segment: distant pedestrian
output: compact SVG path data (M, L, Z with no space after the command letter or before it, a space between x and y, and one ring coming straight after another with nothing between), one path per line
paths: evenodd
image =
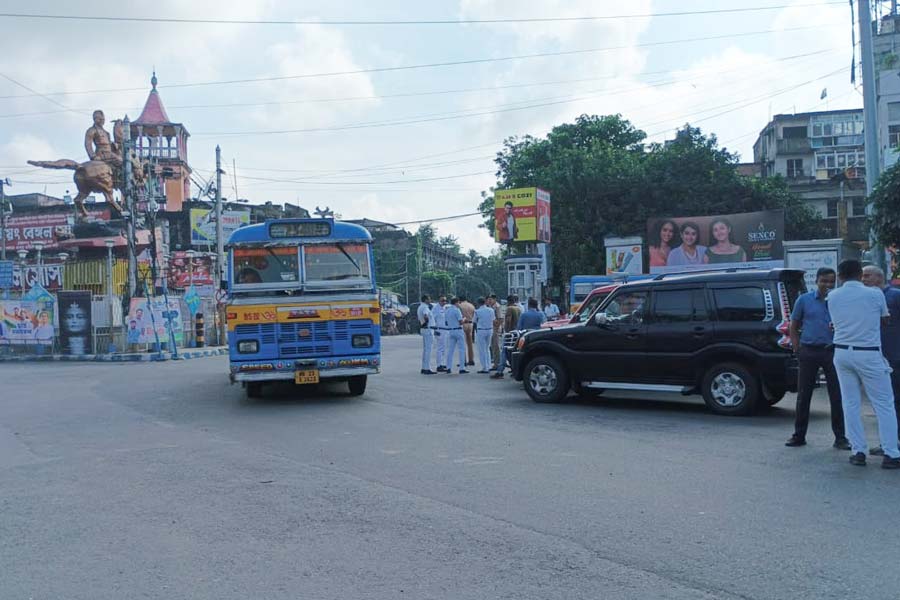
M459 298L453 297L450 302L450 306L445 310L445 318L449 336L447 355L448 374L452 373L454 357L458 348L459 356L458 354L459 374L465 374L469 372L464 368L465 362L465 339L462 328L464 320L462 313L459 308Z
M510 294L507 299L507 306L504 320L503 331L506 333L516 331L519 319L522 313L516 303L516 296ZM507 349L505 345L501 345L501 349L499 363L495 374L491 376L494 379L502 379L505 370L507 366Z
M866 464L867 446L861 413L861 394L864 390L875 412L884 456L882 468L900 469L897 420L891 387L890 367L881 352L881 323L888 323L889 313L884 294L876 289L864 287L861 281L862 267L858 260L845 260L838 265L838 274L843 286L829 293L827 301L834 328L834 362L840 383L847 434L852 447L851 464L862 466Z
M421 302L417 310L417 316L420 327L420 333L423 343L421 374L428 375L436 374L430 368L431 357L433 342L433 332L430 326L431 313L430 296L426 294L421 297Z
M821 267L816 274L816 289L799 296L790 317L790 335L793 349L799 363L794 433L785 445L791 447L805 446L810 413L811 398L821 368L825 375L830 405L832 431L835 439L833 447L849 451L850 445L845 436L843 412L839 382L834 366L833 334L826 299L829 292L835 287L836 279L835 270Z
M494 312L494 320L492 330L491 346L490 348L492 364L492 370L496 370L499 364L500 352L500 343L502 335L502 323L503 325L501 306L496 294L491 294L488 299L488 304Z
M548 321L549 320L556 320L560 318L560 310L557 304L553 302L550 298L545 298L544 301L543 311Z
M537 300L533 298L528 298L528 308L520 317L516 327L519 330L529 330L538 329L546 320L545 314L538 309L538 304Z
M474 342L474 326L475 306L467 300L465 296L459 296L459 308L463 315L464 319L462 327L465 336L466 352L466 357L465 362L466 366L475 365Z
M447 301L446 296L440 295L437 304L432 305L432 318L431 325L435 338L434 342L436 358L436 372L443 372L447 370L445 354L448 341L448 332L446 328L445 315Z
M863 284L869 286L878 288L883 291L890 316L886 324L882 323L881 336L882 354L888 362L891 368L891 382L894 399L894 406L898 421L898 432L900 432L900 290L886 284L884 271L876 266L866 266L863 270ZM884 454L883 449L879 447L871 450L870 454L878 456Z
M482 374L486 374L490 372L491 363L490 356L490 345L491 337L493 332L494 312L486 303L485 298L478 298L476 302L477 308L475 312L475 327L476 345L480 368L478 373Z

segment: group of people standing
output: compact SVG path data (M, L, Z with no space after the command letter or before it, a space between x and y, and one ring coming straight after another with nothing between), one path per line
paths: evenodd
M900 428L900 291L886 284L884 272L876 266L863 267L858 260L844 260L836 272L829 268L819 269L816 275L816 289L799 296L791 315L790 337L798 360L798 387L794 433L785 444L790 447L805 446L811 397L820 369L824 371L831 410L831 422L835 448L851 451L850 463L859 466L866 465L866 453L883 457L882 468L900 469L900 450L897 445ZM872 405L878 422L881 446L868 450L861 415L861 398L863 391ZM835 290L837 278L843 285Z
M475 357L478 357L480 375L493 373L492 378L502 378L507 360L505 349L500 347L504 332L538 328L547 318L546 311L559 317L559 309L554 303L546 303L545 311L539 310L536 299L529 299L527 310L519 304L519 298L513 294L508 297L505 312L495 294L477 299L474 306L463 296L451 298L448 303L446 296L439 296L437 303L432 303L430 295L423 295L417 313L423 345L421 374L452 373L455 366L460 374L470 373L466 367L475 365ZM436 366L432 370L432 360Z
M700 244L700 225L691 221L685 221L679 225L673 220L667 219L659 223L655 229L655 234L649 246L649 267L655 267L735 263L745 262L747 258L746 250L733 240L733 226L727 219L718 217L711 221L709 228L710 246Z

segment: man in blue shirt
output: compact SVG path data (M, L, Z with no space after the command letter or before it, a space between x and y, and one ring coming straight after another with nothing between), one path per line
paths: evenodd
M538 309L538 304L537 300L533 298L528 298L528 308L520 317L517 326L517 330L528 330L539 329L541 325L546 321L546 315Z
M454 296L450 301L450 305L445 312L445 324L447 328L449 337L447 356L447 374L451 374L454 364L454 355L458 348L459 352L458 356L459 374L465 374L469 372L463 368L466 362L465 358L465 338L463 333L462 326L466 321L459 307L460 300Z
M891 386L893 391L895 411L897 413L898 431L900 431L900 291L896 288L886 285L884 271L876 266L866 266L863 270L863 285L879 288L883 291L890 316L881 326L881 340L882 354L889 363L892 370L891 375ZM870 454L878 456L883 454L883 450L879 447L871 450Z
M845 436L842 402L839 382L834 365L833 333L826 297L835 286L836 272L829 268L819 268L816 277L816 289L799 296L791 313L790 334L793 349L798 359L798 387L795 414L795 431L785 445L791 447L805 446L809 420L811 399L820 367L824 371L830 404L832 428L835 439L833 447L849 451L850 445Z

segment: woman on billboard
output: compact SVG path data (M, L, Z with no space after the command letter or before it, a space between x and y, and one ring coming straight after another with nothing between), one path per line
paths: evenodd
M671 250L668 255L666 264L669 266L681 266L705 264L707 261L707 247L702 245L698 244L699 236L699 227L695 222L688 221L681 224L680 236L682 241L681 245Z
M741 246L734 243L732 239L732 226L730 222L723 218L717 218L710 223L710 239L713 243L707 250L707 256L708 262L712 264L735 263L739 263L746 262L747 258L746 252Z
M678 228L677 224L671 219L666 219L659 222L652 234L649 247L649 266L654 267L663 267L667 265L667 259L672 248L679 245L680 241L677 236Z

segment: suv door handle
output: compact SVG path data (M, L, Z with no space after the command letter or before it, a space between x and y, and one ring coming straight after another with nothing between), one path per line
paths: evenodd
M693 336L696 337L702 337L704 336L707 329L705 326L695 326L693 329Z

